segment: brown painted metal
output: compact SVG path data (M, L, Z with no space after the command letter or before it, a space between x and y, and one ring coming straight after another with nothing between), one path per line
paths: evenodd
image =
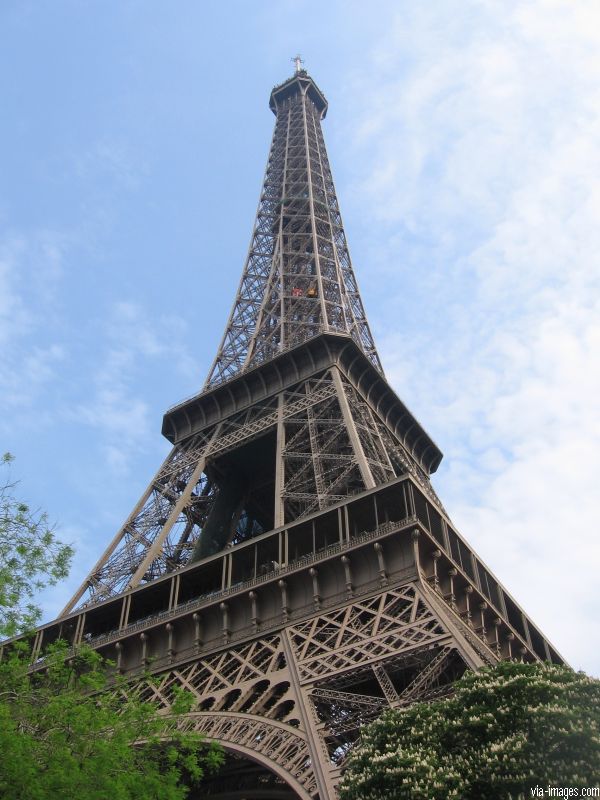
M244 796L256 798L268 778L270 797L333 800L344 761L364 725L386 708L446 694L461 673L504 658L563 660L454 528L429 482L443 454L385 381L354 277L320 124L327 110L326 98L297 62L297 73L270 94L276 125L250 249L229 321L203 392L166 412L162 430L174 447L123 526L57 621L41 627L33 640L35 665L42 667L44 647L61 636L76 646L84 640L114 662L116 670L141 684L143 694L168 713L178 686L194 694L198 706L180 722L223 744L231 755L224 775L212 781L211 796L224 798L232 785L243 786Z

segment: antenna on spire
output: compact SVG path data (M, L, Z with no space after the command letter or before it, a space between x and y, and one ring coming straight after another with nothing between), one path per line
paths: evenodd
M295 67L295 74L297 74L303 71L302 64L303 66L304 62L300 54L298 54L290 60L294 61Z

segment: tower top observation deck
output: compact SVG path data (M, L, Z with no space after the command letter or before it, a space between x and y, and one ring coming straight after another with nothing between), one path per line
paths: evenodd
M312 78L308 74L305 69L300 69L290 78L273 89L270 96L269 106L276 116L278 111L288 99L298 94L302 94L308 96L320 113L320 118L323 119L326 115L328 107L327 100Z

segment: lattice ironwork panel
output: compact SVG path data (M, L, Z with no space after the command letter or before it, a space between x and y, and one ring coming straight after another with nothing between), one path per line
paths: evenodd
M214 430L210 430L173 449L124 524L63 612L67 612L78 603L87 604L99 602L126 589L152 580L188 562L196 540L214 500L215 488L203 471L203 465Z
M336 676L330 677L326 682L310 690L310 701L319 734L331 763L339 767L360 737L362 727L373 721L388 707L402 707L416 701L445 695L451 692L453 682L467 667L452 643L439 646L426 644L416 649L370 665L366 670L362 667L354 671L346 679L344 692L336 688L339 682ZM370 690L371 694L360 693L366 689Z
M329 386L323 400L306 406L304 410L292 415L285 413L285 444L282 452L285 476L282 496L285 508L285 520L290 521L335 503L349 495L366 488L358 466L358 460L350 440L348 430L340 406L332 375L328 373L317 380L306 382L299 390L309 396Z
M426 604L415 586L411 584L400 589L387 591L380 595L365 601L358 601L338 610L291 627L291 637L302 682L320 680L330 675L342 673L377 661L384 660L437 641L447 636L447 632L437 617Z
M173 701L175 689L183 688L195 697L199 709L204 711L242 713L258 715L299 727L300 723L296 697L291 686L285 657L278 636L267 639L258 639L247 645L228 649L207 658L199 657L197 661L186 666L169 669L156 678L143 681L139 687L140 697L155 704L167 713Z

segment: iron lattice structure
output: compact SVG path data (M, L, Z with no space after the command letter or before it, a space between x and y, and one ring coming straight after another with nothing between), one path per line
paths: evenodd
M162 430L174 447L136 506L58 620L39 628L33 642L34 660L58 637L87 642L112 661L119 672L137 678L140 691L168 714L177 686L193 693L198 706L180 722L223 744L229 754L226 769L202 789L202 797L332 800L348 753L360 736L360 728L388 708L446 694L461 673L504 658L563 660L453 526L430 484L430 475L441 461L441 452L385 380L354 277L320 124L328 105L314 81L302 69L270 94L276 124L248 258L227 327L202 393L167 411Z
M442 455L403 405L406 422L403 430L391 430L387 421L369 400L365 388L355 384L333 363L326 370L307 372L307 378L260 398L230 416L224 415L191 437L181 431L181 414L198 414L194 399L167 413L163 431L176 445L137 505L64 612L81 602L95 602L154 579L199 557L276 527L405 473L413 474L433 494L428 475ZM277 117L249 252L228 324L204 388L203 399L240 378L299 354L303 344L328 336L349 337L380 380L383 375L353 271L321 127L328 103L314 82L303 70L271 92L270 105ZM406 440L406 430L413 424L429 450L423 461L421 444ZM262 436L260 457L250 446L241 458L240 446ZM265 386L273 386L273 376L265 377ZM249 462L259 472L249 476ZM225 456L235 450L234 460Z
M381 367L355 279L320 122L327 112L327 102L313 81L302 71L271 93L270 106L277 118L250 248L235 301L219 350L209 374L205 388L228 379L243 370L272 358L279 353L323 332L350 333L368 357L381 372Z

